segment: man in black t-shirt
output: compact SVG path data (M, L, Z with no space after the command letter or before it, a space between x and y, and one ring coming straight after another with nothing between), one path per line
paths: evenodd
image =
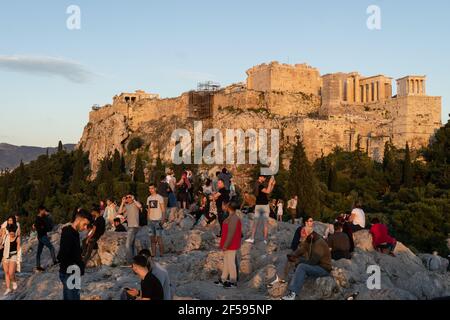
M216 236L221 238L222 229L222 225L223 221L227 218L227 214L225 210L223 209L223 205L228 203L230 201L229 192L225 187L225 184L223 180L219 179L217 184L218 190L219 191L213 194L213 198L215 201L218 215L218 219L220 226L220 234Z
M62 229L60 241L60 247L58 255L58 260L60 263L59 277L63 285L63 296L64 300L80 300L80 287L76 284L80 285L82 282L76 280L77 268L80 276L84 275L84 268L85 266L82 260L79 232L86 230L87 226L90 222L91 217L89 213L82 209L77 211L71 224L66 226Z
M264 225L264 243L267 244L268 242L268 221L270 213L269 199L268 195L272 192L276 182L273 176L270 179L267 186L265 186L266 176L260 175L255 185L255 189L256 203L255 208L254 219L252 229L252 233L251 238L247 239L245 242L254 243L255 235L257 229L262 221Z
M97 242L104 233L105 233L106 225L105 219L103 217L100 212L100 207L96 205L92 209L91 213L93 217L94 221L92 229L88 235L88 236L83 242L83 261L86 265L91 256L93 250L97 248Z
M125 292L128 299L137 300L164 300L164 295L163 288L160 282L156 276L152 274L151 269L149 270L149 266L151 268L151 264L148 264L148 258L142 255L138 255L133 258L132 267L133 272L141 279L141 290L133 289L125 289Z

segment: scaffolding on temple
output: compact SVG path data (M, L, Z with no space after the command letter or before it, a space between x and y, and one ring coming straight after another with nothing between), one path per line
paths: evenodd
M207 92L214 91L218 91L220 88L220 84L212 81L204 81L206 82L202 82L198 83L197 87L197 91L209 91Z

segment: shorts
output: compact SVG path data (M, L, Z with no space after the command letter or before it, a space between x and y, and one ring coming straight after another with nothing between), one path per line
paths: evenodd
M148 225L150 233L152 236L161 237L163 229L161 225L161 221L159 220L149 220L148 223Z
M266 221L269 219L270 215L270 208L268 204L266 205L256 205L255 208L254 218L256 219L260 219L264 221Z
M4 259L4 262L8 262L6 263L13 262L17 262L17 254L15 254L6 259Z

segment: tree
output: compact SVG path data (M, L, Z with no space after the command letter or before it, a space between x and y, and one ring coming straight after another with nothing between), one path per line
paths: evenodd
M114 178L118 178L120 175L124 173L124 171L122 167L122 158L118 150L116 149L114 152L112 162L112 174Z
M329 191L336 192L337 190L337 175L336 168L334 164L332 164L329 169L328 176L327 184L328 188Z
M290 172L290 178L287 185L287 191L290 196L297 195L298 197L298 206L304 215L310 215L317 218L320 214L319 209L320 211L319 189L318 184L313 172L312 167L306 156L303 145L301 140L297 138L297 142L294 148L289 170Z
M144 167L144 166L141 155L139 153L136 158L134 173L133 180L135 182L145 182Z
M58 144L58 150L57 148L58 153L62 152L64 150L63 145L61 141L59 141Z
M408 188L411 188L413 183L413 175L412 171L411 160L410 151L408 143L406 143L405 151L405 155L403 164L403 168L402 181L404 186Z

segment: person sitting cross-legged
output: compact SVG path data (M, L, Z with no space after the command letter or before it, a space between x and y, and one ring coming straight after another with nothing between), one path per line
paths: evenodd
M324 277L329 276L332 269L331 258L331 254L327 242L317 233L313 231L306 239L304 246L300 246L293 254L289 254L288 257L289 261L295 262L304 254L305 249L310 253L306 261L300 262L297 267L294 275L288 287L289 293L281 299L284 300L295 300L300 293L306 277Z

